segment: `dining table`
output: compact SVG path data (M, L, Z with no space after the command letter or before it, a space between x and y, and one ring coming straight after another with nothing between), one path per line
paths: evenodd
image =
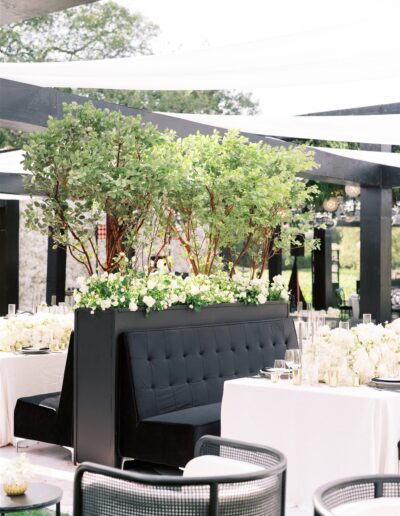
M25 354L21 352L0 352L0 447L15 443L13 428L14 418L14 410L17 400L21 397L43 394L53 392L57 392L61 390L67 355L66 351L59 352L51 352L36 354Z
M225 382L221 413L221 437L260 444L275 448L284 453L287 459L287 491L286 500L289 507L307 508L311 506L313 493L323 484L348 477L372 474L398 474L398 443L400 439L400 392L374 389L364 385L357 387L331 387L325 384L309 385L294 385L291 380L279 380L276 384L263 377L230 380Z

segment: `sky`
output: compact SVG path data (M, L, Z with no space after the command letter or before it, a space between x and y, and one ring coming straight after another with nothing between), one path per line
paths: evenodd
M384 31L388 22L400 19L400 0L244 0L117 0L117 2L133 11L138 11L160 26L160 33L153 42L153 51L157 54L168 54L208 47L212 47L282 35L327 28L337 28L348 26L354 28L354 41L357 42L357 30L367 26L371 26L371 38L379 38ZM268 110L265 94L262 90L253 90L253 97L260 101L261 112Z

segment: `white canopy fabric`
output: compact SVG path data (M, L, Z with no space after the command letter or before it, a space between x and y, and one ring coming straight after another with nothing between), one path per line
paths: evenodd
M332 105L344 107L349 103L348 98L350 94L352 106L399 101L400 73L400 40L397 26L388 19L387 28L382 38L373 38L373 26L345 27L328 30L318 30L276 37L250 42L171 55L160 55L90 61L80 61L56 63L0 63L0 77L7 79L48 87L93 88L147 90L212 90L216 89L267 90L271 97L271 105L283 113L289 95L295 100L290 113L295 114L313 110L313 105L318 105L318 110L331 109ZM362 103L353 104L358 90ZM323 108L319 99L320 90L323 97Z
M21 150L16 150L14 151L0 152L0 173L5 173L26 174L30 172L25 171L22 165L22 161L25 153Z
M30 174L23 169L22 162L23 156L24 154L22 150L18 150L14 151L0 152L0 174L17 174L15 175ZM0 199L9 200L28 200L30 197L26 195L16 195L12 194L4 193L0 191Z
M352 116L330 116L278 117L263 115L246 116L242 115L213 115L168 113L168 115L187 120L214 126L225 129L238 129L243 132L280 137L324 140L381 144L400 145L400 115L374 115Z

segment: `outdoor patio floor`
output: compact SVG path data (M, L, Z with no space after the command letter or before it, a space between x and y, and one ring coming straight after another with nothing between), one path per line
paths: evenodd
M61 506L62 515L67 514L72 515L73 499L73 479L76 466L72 462L70 452L62 447L40 443L29 443L29 447L21 448L19 453L25 452L32 466L33 474L32 481L51 483L60 487L63 491L63 496ZM7 461L15 457L17 452L15 447L10 445L5 447L0 448L0 470ZM307 510L301 510L297 508L288 508L286 511L286 516L311 516L312 512L311 508ZM29 442L22 442L23 445Z

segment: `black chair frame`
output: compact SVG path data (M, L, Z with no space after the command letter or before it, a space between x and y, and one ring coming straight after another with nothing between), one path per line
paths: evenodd
M343 503L346 503L380 498L385 497L384 492L384 484L398 484L400 494L400 476L390 475L367 475L369 476L357 477L353 477L329 483L322 486L316 491L313 497L314 509L314 516L333 516L331 509L339 506ZM374 488L373 497L365 498L367 497L348 497L348 500L342 500L340 504L329 503L329 498L337 492L356 486L368 485L369 484L373 484Z
M209 486L210 490L210 499L208 516L218 516L218 508L219 504L218 495L218 484L232 484L240 482L248 482L278 475L282 475L282 499L281 516L285 515L286 467L287 465L285 456L277 450L265 446L257 445L256 448L267 452L271 455L275 455L279 461L279 464L259 472L215 477L186 477L166 475L152 475L132 472L118 469L89 462L85 462L79 465L75 473L73 495L73 516L80 516L82 512L82 502L81 481L83 476L86 472L98 474L126 481L138 482L145 485L174 487L197 486ZM221 445L231 445L243 450L254 451L255 446L238 441L218 438L213 436L204 436L196 443L195 456L199 456L202 445L206 442Z

